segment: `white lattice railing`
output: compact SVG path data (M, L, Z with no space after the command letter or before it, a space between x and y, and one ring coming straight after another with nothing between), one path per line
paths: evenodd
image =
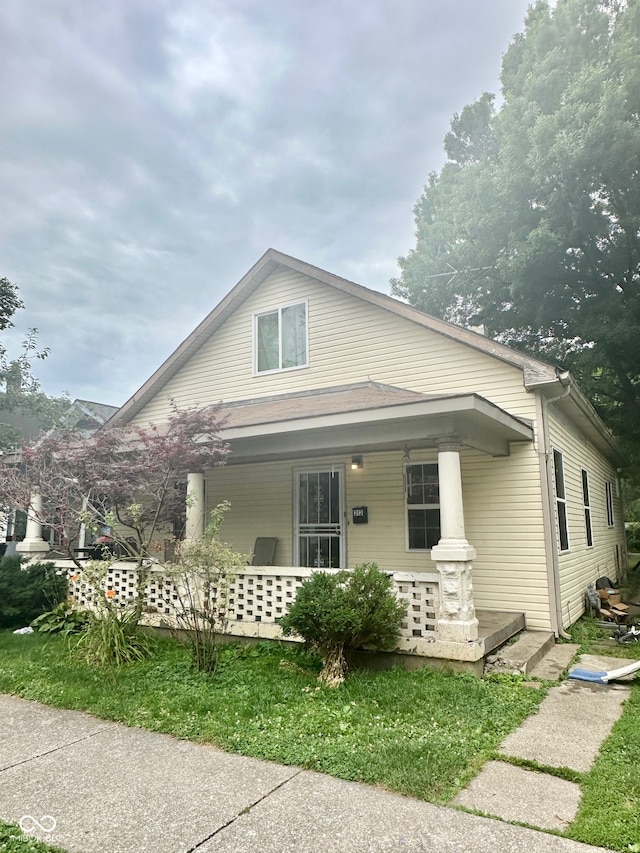
M305 579L311 576L312 569L291 567L247 567L246 571L237 574L230 585L228 593L228 633L232 635L272 637L280 636L277 620L284 616ZM433 642L436 638L436 601L438 590L437 577L431 574L397 572L392 574L397 597L407 602L407 613L401 629L402 646L407 649L413 641ZM176 625L176 612L181 608L179 592L173 581L165 576L161 567L153 567L145 591L145 611L147 622L157 625ZM115 563L109 568L104 581L104 588L113 600L124 606L133 602L137 591L137 569L125 563ZM95 593L83 572L68 568L70 596L81 606L91 607L95 599Z

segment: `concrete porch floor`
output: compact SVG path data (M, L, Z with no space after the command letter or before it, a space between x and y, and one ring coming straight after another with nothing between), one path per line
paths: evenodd
M485 640L485 654L489 654L513 636L521 631L525 630L525 617L523 613L513 612L504 612L488 610L476 610L476 614L479 624L479 637Z

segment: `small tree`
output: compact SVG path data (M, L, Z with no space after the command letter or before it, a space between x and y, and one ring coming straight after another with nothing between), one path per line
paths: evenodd
M248 555L238 553L228 544L220 540L220 530L224 515L231 505L225 501L213 509L203 539L179 544L177 551L177 565L169 568L165 581L167 600L176 610L176 618L180 629L184 630L191 649L193 666L200 671L214 672L218 662L217 636L225 631L228 618L230 590L236 573L244 569L249 559ZM177 596L177 600L168 597L172 593Z
M137 561L139 578L136 617L141 616L149 555L158 537L164 537L185 508L184 482L187 472L213 468L224 463L228 447L219 437L221 422L219 409L195 407L183 410L173 406L167 425L143 427L134 425L105 428L88 438L69 430L58 430L24 446L18 463L0 460L0 502L22 509L54 529L67 555L80 569L84 568L74 549L82 526L92 534L110 527L111 549ZM36 510L30 502L35 491L41 495L42 509Z
M380 571L375 563L358 565L351 571L344 570L336 573L315 572L310 578L304 581L287 613L279 622L285 635L298 634L322 656L323 666L318 679L329 686L337 686L344 680L347 667L345 649L365 647L374 650L390 649L397 639L406 608L394 595L392 579Z

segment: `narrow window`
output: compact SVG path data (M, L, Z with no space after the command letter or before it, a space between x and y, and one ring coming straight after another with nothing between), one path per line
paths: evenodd
M613 527L614 525L613 491L613 483L606 480L605 485L606 508L607 514L607 523L608 527Z
M593 538L591 512L590 495L589 489L588 472L584 469L582 469L582 478L583 500L585 522L586 538L587 547L593 547Z
M561 452L554 450L553 452L557 514L559 537L560 551L567 551L569 547L566 495L564 474L563 457Z
M269 311L255 316L255 369L257 373L290 369L307 365L307 305L303 302Z
M408 550L428 550L438 543L440 536L440 514L438 472L438 463L407 464L406 472L407 539Z

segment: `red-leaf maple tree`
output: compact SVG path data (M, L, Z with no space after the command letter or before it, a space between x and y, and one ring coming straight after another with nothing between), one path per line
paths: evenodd
M21 509L53 529L67 556L80 566L76 549L82 524L93 535L109 527L114 552L137 559L139 566L152 550L155 539L166 537L176 517L184 514L186 493L184 487L187 473L212 469L225 463L228 447L219 435L223 422L217 407L180 409L173 405L169 420L161 426L123 425L103 428L87 439L70 430L56 430L22 447L19 461L8 458L0 461L0 501L7 506ZM36 511L31 500L34 491L41 495L42 509Z

